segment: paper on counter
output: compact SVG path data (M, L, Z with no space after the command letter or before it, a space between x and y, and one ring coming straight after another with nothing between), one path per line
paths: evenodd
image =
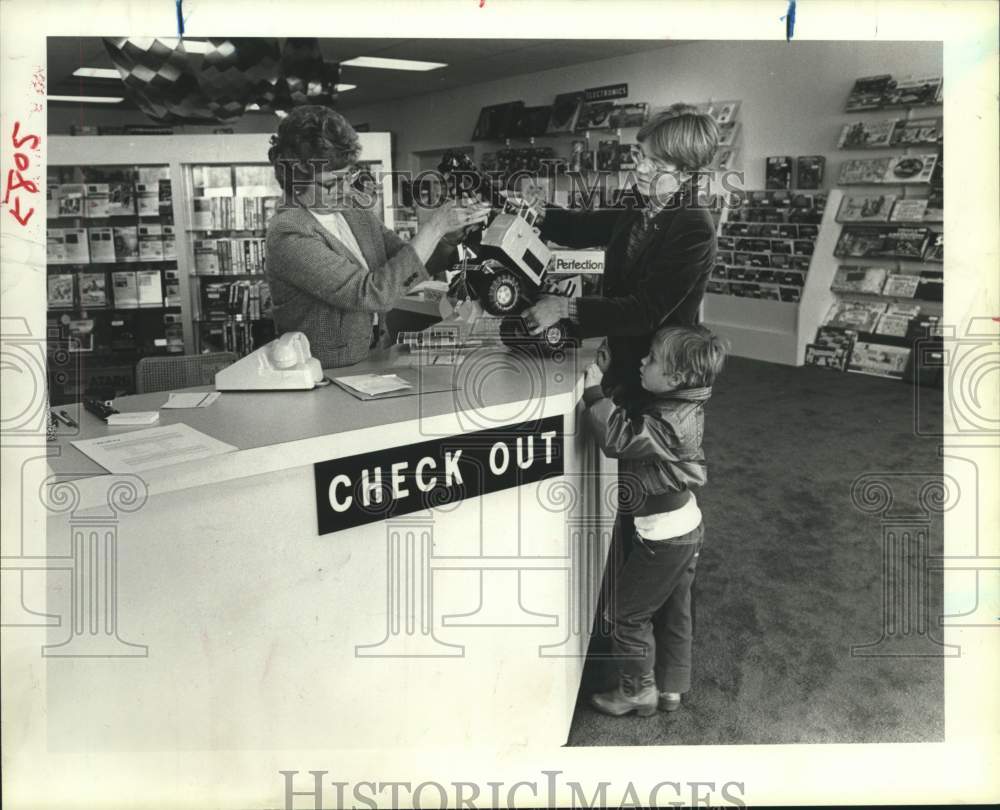
M238 448L215 439L183 423L70 442L79 450L111 473L135 473L179 463L197 460L234 451Z
M215 392L193 393L170 393L167 401L161 408L179 409L182 408L196 408L207 407L213 403L221 396L220 392Z
M399 390L412 389L413 385L394 374L378 375L374 374L357 375L333 378L338 382L343 384L365 395L372 396Z

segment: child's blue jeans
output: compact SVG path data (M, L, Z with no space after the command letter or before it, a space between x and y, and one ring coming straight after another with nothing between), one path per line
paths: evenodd
M690 690L692 641L693 637L692 592L698 558L704 538L704 526L680 537L657 541L643 539L633 529L632 547L615 579L612 611L608 618L612 625L611 648L623 672L635 676L653 672L660 692L685 692Z

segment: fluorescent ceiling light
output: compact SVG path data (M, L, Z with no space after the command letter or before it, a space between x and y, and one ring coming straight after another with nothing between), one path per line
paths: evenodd
M112 68L104 68L80 67L73 72L73 76L88 78L96 78L119 79L120 75L119 70Z
M82 103L105 103L110 104L115 103L119 103L123 101L123 97L97 96L79 96L57 95L48 95L47 100L52 101L77 102Z
M371 57L358 57L339 63L343 66L370 68L377 68L395 70L427 71L447 66L447 63L441 63L411 60Z
M356 89L357 86L352 84L336 84L334 89L338 92L344 92Z

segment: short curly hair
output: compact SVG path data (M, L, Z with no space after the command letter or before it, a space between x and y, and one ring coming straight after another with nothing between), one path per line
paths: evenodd
M341 114L330 108L318 105L304 105L292 109L280 123L276 134L271 136L268 158L274 168L276 179L282 188L286 190L286 183L311 179L310 170L304 165L312 161L323 161L325 170L336 170L344 168L356 162L360 156L361 148L357 133L351 125Z

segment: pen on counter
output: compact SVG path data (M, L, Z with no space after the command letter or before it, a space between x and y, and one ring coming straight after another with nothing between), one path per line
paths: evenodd
M73 428L77 428L78 424L71 418L65 410L60 410L58 414L66 425Z

